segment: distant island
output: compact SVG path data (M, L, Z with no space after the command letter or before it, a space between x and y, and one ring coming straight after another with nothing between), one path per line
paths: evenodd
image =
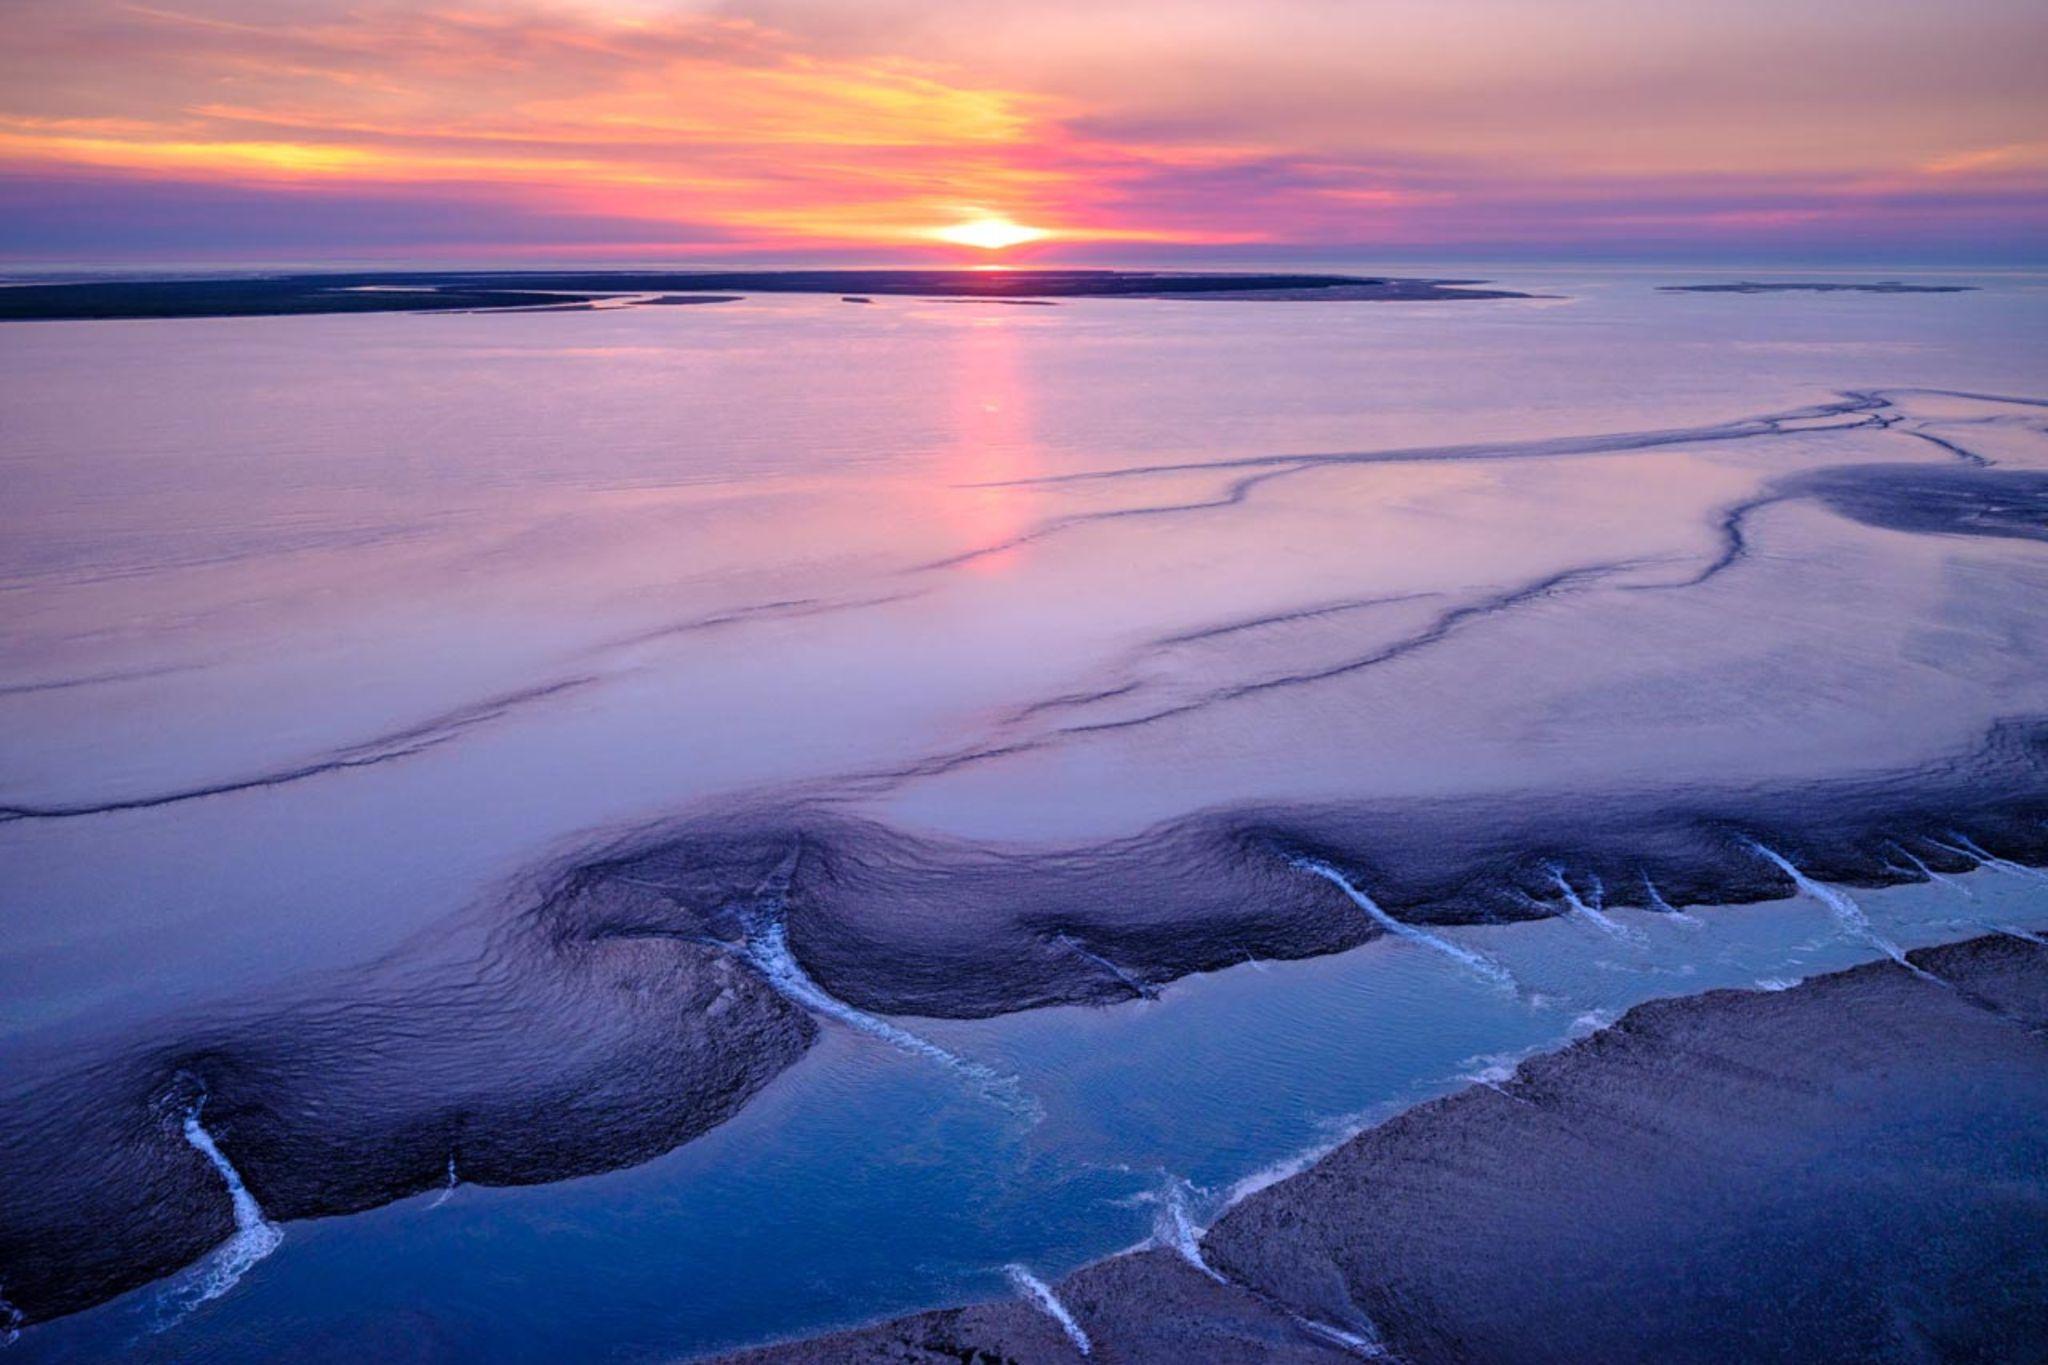
M1969 285L1930 285L1889 281L1866 283L1828 282L1743 282L1659 286L1663 292L1721 293L1754 294L1791 292L1853 292L1883 294L1908 294L1973 292L1978 287Z
M1059 298L1114 298L1295 301L1449 301L1530 297L1513 291L1471 288L1480 281L1301 274L1034 270L901 269L695 272L366 272L168 280L97 280L0 286L0 321L233 317L313 314L584 309L655 304L726 302L753 293L815 293L844 297L905 296L1020 301Z

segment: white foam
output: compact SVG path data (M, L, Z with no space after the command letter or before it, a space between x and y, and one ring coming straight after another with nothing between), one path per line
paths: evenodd
M2029 880L2048 881L2048 873L1990 853L1959 832L1951 831L1948 836L1961 846L1962 851L1989 867Z
M0 1292L0 1347L11 1346L19 1339L21 1328L25 1320L25 1313Z
M1467 1059L1480 1064L1473 1069L1459 1073L1459 1079L1472 1083L1496 1087L1513 1078L1521 1061L1528 1056L1527 1052L1497 1054Z
M1670 904L1658 889L1646 871L1642 878L1650 908L1657 912L1668 916L1682 923L1693 926L1698 926L1702 923L1697 917Z
M1022 1296L1056 1321L1082 1356L1091 1356L1093 1347L1089 1337L1047 1284L1020 1263L1010 1263L1004 1267L1006 1276Z
M1485 956L1397 919L1385 911L1341 872L1328 864L1312 858L1297 858L1296 865L1336 885L1363 911L1389 933L1424 945L1451 958L1496 986L1511 991L1517 988L1516 980L1507 969Z
M1056 936L1056 941L1082 958L1100 967L1142 999L1156 999L1156 992L1147 985L1137 980L1115 963L1086 947L1067 934L1063 933Z
M1506 1085L1517 1074L1521 1061L1532 1055L1536 1048L1514 1053L1495 1054L1467 1059L1467 1063L1481 1063L1476 1068L1459 1073L1457 1079L1488 1089L1518 1103L1531 1104L1530 1100L1507 1089Z
M1193 1185L1183 1178L1167 1174L1164 1179L1163 1188L1155 1198L1156 1207L1152 1244L1172 1250L1191 1266L1219 1284L1226 1283L1225 1278L1207 1263L1200 1248L1200 1229L1195 1222L1192 1206Z
M158 1302L170 1312L155 1328L162 1331L202 1305L229 1292L254 1265L272 1253L284 1238L281 1228L269 1221L240 1175L199 1118L206 1098L202 1093L187 1113L182 1124L185 1140L208 1160L220 1175L229 1194L236 1230L232 1236L163 1290Z
M1975 892L1959 878L1935 870L1908 849L1895 841L1887 841L1889 846L1905 857L1913 866L1930 880L1948 886L1966 897L1974 899Z
M1549 868L1553 881L1571 911L1607 934L1626 941L1640 942L1641 936L1606 915L1601 907L1581 898L1580 894L1561 868ZM1594 882L1594 901L1601 899L1597 877Z
M1294 1314L1295 1320L1308 1331L1348 1350L1367 1358L1380 1359L1386 1358L1389 1353L1385 1347L1372 1337L1352 1332L1300 1314Z
M1365 1131L1407 1107L1405 1101L1389 1101L1374 1107L1321 1122L1328 1138L1274 1161L1241 1178L1228 1189L1222 1202L1226 1210L1267 1188L1302 1172Z
M455 1154L451 1151L447 1161L446 1184L427 1207L431 1209L438 1208L447 1202L459 1184Z
M1931 982L1940 980L1907 960L1904 950L1896 943L1877 931L1856 901L1845 892L1810 878L1787 858L1757 841L1749 840L1749 846L1786 873L1793 881L1798 890L1825 906L1848 935L1878 949L1908 971Z
M789 948L786 930L780 918L771 918L755 927L743 950L745 957L779 993L808 1010L826 1016L911 1055L933 1061L970 1081L985 1098L1034 1120L1043 1116L1038 1104L1023 1092L1018 1081L979 1063L967 1060L901 1027L849 1005L824 990L802 967Z

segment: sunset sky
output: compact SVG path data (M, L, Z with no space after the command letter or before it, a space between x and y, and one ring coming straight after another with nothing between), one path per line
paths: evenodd
M2048 244L2048 9L2032 0L1220 0L472 0L405 5L374 0L8 0L0 33L0 256L18 261L384 258L518 260L1278 258L1379 251L1870 255L2036 260Z

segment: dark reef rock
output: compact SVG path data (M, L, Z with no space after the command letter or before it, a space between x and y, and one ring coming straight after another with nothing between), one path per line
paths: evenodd
M1372 1323L1398 1356L1419 1361L1730 1360L2018 1360L2048 1340L2048 1110L2048 950L2015 939L1997 938L1911 955L1948 987L1884 963L1835 974L1782 993L1724 992L1639 1006L1608 1031L1525 1065L1499 1092L1479 1087L1404 1115L1349 1144L1299 1180L1258 1194L1220 1221L1204 1244L1218 1269L1310 1312Z
M1579 1365L1591 1361L2039 1361L2048 1349L2048 948L1996 936L1909 955L1920 976L1887 962L1820 977L1783 992L1724 991L1637 1006L1610 1028L1523 1064L1511 1080L1429 1102L1358 1136L1306 1171L1254 1194L1223 1216L1200 1243L1213 1278L1160 1249L1128 1254L1080 1270L1054 1288L1100 1362L1261 1362L1358 1359L1315 1329L1346 1331L1413 1365ZM1033 1365L1083 1358L1052 1320L1020 1301L922 1315L731 1357L755 1365L1002 1359Z
M1061 1303L1078 1318L1090 1343L1090 1359L1103 1362L1157 1362L1168 1365L1334 1365L1361 1357L1258 1292L1214 1279L1172 1252L1151 1248L1102 1261L1075 1272L1056 1288ZM921 1313L875 1326L744 1352L724 1359L726 1365L992 1365L1035 1365L1084 1359L1052 1317L1017 1299Z
M31 1322L79 1310L191 1263L234 1231L222 1177L186 1139L181 1125L203 1093L203 1122L272 1221L356 1212L446 1184L451 1166L460 1181L499 1185L540 1183L644 1161L722 1122L810 1045L816 1024L725 954L696 944L612 941L565 945L562 951L484 967L470 980L452 980L405 972L336 984L332 996L270 1008L248 1005L226 1020L164 1024L164 1042L96 1061L8 1094L0 1118L0 1158L7 1176L0 1205L0 1284Z
M738 912L781 864L794 858L777 909L796 957L827 991L867 1011L970 1018L1053 1004L1121 1001L1179 976L1262 958L1298 958L1345 950L1379 931L1337 887L1301 866L1306 858L1334 867L1400 920L1450 925L1524 920L1567 913L1567 890L1595 905L1659 908L1778 899L1796 893L1792 879L1758 848L1769 847L1818 880L1873 886L1926 880L1927 870L1964 871L1991 855L2030 864L2048 860L2048 726L2016 722L1997 727L1976 750L1922 769L1789 787L1531 794L1497 798L1217 811L1104 845L1062 849L983 848L909 835L823 807L736 814L675 826L566 871L533 914L536 931L555 939L670 936L737 942L745 935Z
M1916 465L1845 465L1815 470L1781 482L1777 487L1787 495L1816 497L1839 515L1873 526L1919 534L1946 534L2048 540L2048 472Z

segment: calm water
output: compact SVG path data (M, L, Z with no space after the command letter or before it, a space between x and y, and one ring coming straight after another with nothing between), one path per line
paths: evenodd
M360 1216L286 1225L282 1246L226 1295L165 1328L173 1283L28 1333L15 1349L22 1359L86 1359L116 1353L163 1360L256 1360L286 1352L342 1360L375 1351L505 1359L670 1359L920 1307L1007 1294L1003 1264L1021 1260L1047 1276L1148 1239L1167 1182L1187 1179L1196 1218L1212 1217L1239 1189L1283 1173L1360 1126L1601 1024L1639 1000L1721 987L1777 986L1874 957L1816 901L1700 911L1694 922L1619 911L1632 942L1578 921L1444 931L1444 937L1509 969L1520 989L1506 992L1426 946L1387 939L1338 958L1252 966L1174 984L1154 1002L1102 1009L1057 1009L968 1024L913 1021L919 1034L1016 1077L1045 1113L1036 1123L989 1101L947 1069L841 1028L735 1121L651 1164L600 1177L523 1190L462 1187ZM1905 947L1955 939L1993 926L2048 931L2048 885L1988 871L1958 886L1899 888L1858 897L1878 931Z
M1939 760L2001 716L2044 711L2038 547L1905 536L1791 504L1759 520L1755 561L1694 593L1586 592L1457 636L1396 669L1209 706L1219 691L1319 670L1504 588L1591 563L1623 586L1685 576L1716 551L1716 510L1805 467L1943 458L1924 440L1843 426L1607 451L1550 439L1710 428L1888 387L2047 397L2048 287L2039 276L1988 276L1974 295L1717 297L1656 294L1697 271L1519 272L1502 283L1560 297L1481 305L1070 303L1054 308L793 298L582 314L21 325L1 330L0 802L56 816L0 824L0 1067L25 1080L32 1059L393 951L455 953L530 868L641 821L822 784L901 827L991 840L1102 839L1222 802L1821 777ZM1045 1112L1035 1123L990 1103L946 1068L839 1027L733 1122L647 1166L540 1189L459 1189L353 1218L299 1224L234 1290L159 1333L160 1288L24 1335L21 1358L352 1356L404 1339L423 1353L664 1358L1004 1289L1006 1260L1050 1274L1144 1238L1169 1173L1212 1212L1238 1180L1646 997L1795 977L1874 956L1813 900L1668 919L1623 913L1624 938L1582 921L1445 932L1510 970L1521 989L1504 992L1423 943L1385 940L1338 959L1247 967L1171 986L1156 1003L906 1027L1015 1078ZM2048 917L2039 883L1988 873L1860 897L1881 931L1908 946ZM2043 465L2039 421L2009 404L1898 394L1901 420L2018 468ZM871 775L1024 737L1030 751L903 782ZM1222 463L1451 447L1485 456L1293 465ZM1157 725L1081 730L1197 703ZM1235 498L1239 478L1286 470Z

